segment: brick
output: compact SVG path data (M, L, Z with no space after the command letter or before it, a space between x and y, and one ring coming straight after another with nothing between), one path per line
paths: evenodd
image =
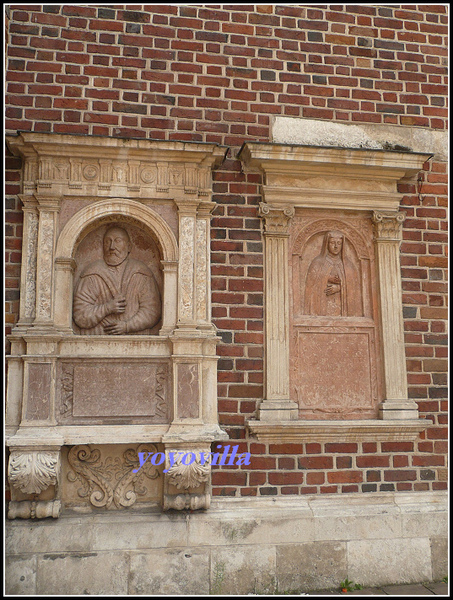
M359 471L336 471L327 473L327 481L330 483L359 483L363 481L363 472Z
M416 480L417 476L416 471L412 470L406 470L402 469L400 470L386 471L384 474L384 480L389 482L394 481L412 481Z

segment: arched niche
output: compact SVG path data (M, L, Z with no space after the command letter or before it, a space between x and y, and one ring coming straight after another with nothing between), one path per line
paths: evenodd
M147 263L155 275L162 298L162 317L157 328L162 335L167 332L176 325L177 273L178 245L174 235L167 223L152 209L136 201L123 199L102 200L77 212L66 224L57 240L55 255L55 307L54 322L57 329L73 330L72 311L72 301L74 285L80 273L77 258L82 255L85 261L94 257L96 251L100 252L99 243L106 229L112 225L118 225L130 231L135 241L141 240L134 247L132 256ZM147 257L146 247L152 250L153 257ZM90 250L90 240L95 247Z
M315 296L314 286L323 284L321 274L317 283L316 278L311 275L315 270L318 262L318 271L322 271L322 254L326 252L326 236L333 232L337 232L343 239L343 247L341 253L342 272L345 278L348 300L348 307L336 316L349 317L373 317L370 264L373 260L373 248L366 241L358 230L342 220L332 219L318 219L299 230L297 237L292 247L292 310L293 316L296 320L303 315L315 318L319 316L327 316L329 311L313 310L310 300Z

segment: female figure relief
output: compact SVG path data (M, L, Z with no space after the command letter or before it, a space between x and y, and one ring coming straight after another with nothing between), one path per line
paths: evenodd
M345 242L344 235L338 231L330 231L325 233L320 254L312 261L307 273L305 289L305 314L324 316L362 316L361 287L357 268L345 255Z

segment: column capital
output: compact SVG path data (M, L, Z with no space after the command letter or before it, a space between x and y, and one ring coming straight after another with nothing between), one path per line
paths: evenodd
M380 241L389 241L400 242L402 239L402 225L405 219L406 215L404 212L392 211L373 211L372 220L374 226L375 240Z
M56 196L41 194L35 194L34 196L37 201L38 210L41 211L59 212L61 205L61 196Z
M276 207L263 202L260 202L258 215L264 219L265 234L282 234L287 235L288 233L289 222L295 213L295 207Z

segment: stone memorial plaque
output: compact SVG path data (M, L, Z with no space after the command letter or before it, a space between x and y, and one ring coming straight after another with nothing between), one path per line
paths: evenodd
M376 388L372 357L373 332L369 329L353 332L339 328L318 328L313 331L303 329L298 331L295 361L295 388L300 409L305 418L352 418L356 415L369 416L374 414L374 406L376 395Z
M149 422L160 423L168 422L168 391L169 373L168 366L164 363L139 364L110 362L92 362L88 363L63 363L60 390L60 411L64 418L74 421L87 419L106 420L117 417L146 417Z

